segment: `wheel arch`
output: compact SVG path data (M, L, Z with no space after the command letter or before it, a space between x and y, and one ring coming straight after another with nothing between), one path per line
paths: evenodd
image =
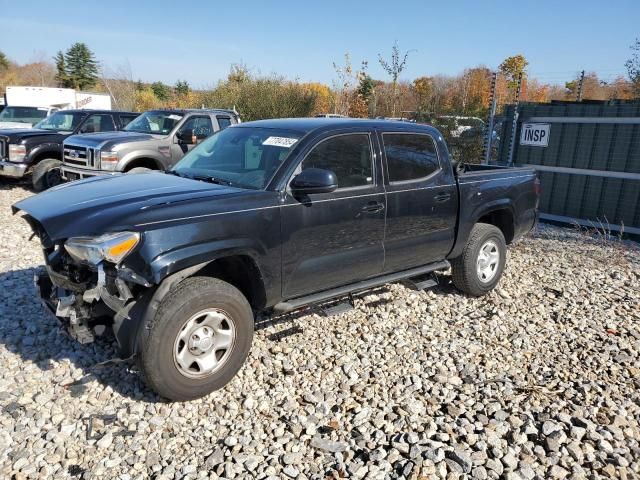
M35 148L30 152L29 157L30 161L29 162L31 166L33 166L43 160L49 158L58 160L62 160L62 157L60 145L50 144L43 144Z
M120 357L127 358L136 353L138 348L139 336L144 333L142 325L150 326L163 299L174 287L184 280L196 276L206 276L223 280L237 288L242 292L254 311L258 311L264 308L266 301L266 294L265 285L260 267L253 257L246 253L230 253L210 260L185 267L171 273L162 278L154 287L148 289L142 297L114 317L113 329L120 348Z

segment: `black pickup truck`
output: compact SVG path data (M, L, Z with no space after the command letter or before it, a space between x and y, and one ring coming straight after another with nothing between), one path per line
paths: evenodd
M93 178L66 184L14 204L14 214L20 210L42 242L47 269L35 278L43 301L79 341L88 342L107 327L112 327L123 357L136 357L148 384L162 396L175 400L195 399L223 386L237 373L249 353L256 315L271 315L325 302L392 281L414 279L416 285L432 285L424 276L451 268L453 282L461 291L477 297L496 287L505 266L506 246L535 227L540 186L535 171L522 168L454 167L440 133L434 127L399 122L343 119L284 119L252 122L229 127L202 142L169 171Z
M35 190L39 192L60 183L60 168L62 157L62 146L65 139L74 134L82 134L98 132L107 132L120 130L139 115L138 113L106 110L61 110L40 121L33 128L0 130L0 176L20 178L32 172L32 183Z

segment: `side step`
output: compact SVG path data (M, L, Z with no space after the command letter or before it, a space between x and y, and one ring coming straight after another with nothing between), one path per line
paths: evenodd
M325 307L321 307L322 311L323 311L324 315L328 317L348 312L354 309L353 303L349 300L350 301L345 301L340 303Z
M451 266L448 261L445 260L427 265L366 280L301 297L281 302L277 304L273 307L275 313L285 313L308 305L315 304L352 293L370 289L381 285L424 275L440 270L445 270Z
M436 276L432 274L424 275L407 279L406 284L410 287L418 291L427 289L438 285L439 284L438 280Z

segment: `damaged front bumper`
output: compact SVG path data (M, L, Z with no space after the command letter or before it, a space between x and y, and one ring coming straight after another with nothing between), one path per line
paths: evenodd
M34 282L42 303L48 312L54 315L71 337L83 344L94 342L96 335L101 335L108 326L112 326L118 342L122 346L122 340L118 334L123 323L131 320L130 312L136 302L130 288L122 278L110 278L108 287L108 281L103 266L99 264L97 272L97 281L94 286L76 283L47 266L45 271L38 271L34 276ZM111 293L109 289L115 289L117 293Z

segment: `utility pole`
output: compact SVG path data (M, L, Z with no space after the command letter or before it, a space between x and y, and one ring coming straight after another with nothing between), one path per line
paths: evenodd
M582 70L581 73L579 82L576 96L576 100L577 102L581 102L582 100L583 88L585 72L586 71Z
M516 140L515 138L517 129L517 124L519 115L518 108L519 101L521 90L523 74L521 72L518 77L517 86L515 95L514 114L512 124L510 140L508 160L508 165L511 166L513 165L513 157Z
M494 123L497 101L496 91L497 83L497 71L492 73L489 116L487 124L487 129L485 135L485 139L483 155L483 163L488 164L491 158L491 152L493 136Z

